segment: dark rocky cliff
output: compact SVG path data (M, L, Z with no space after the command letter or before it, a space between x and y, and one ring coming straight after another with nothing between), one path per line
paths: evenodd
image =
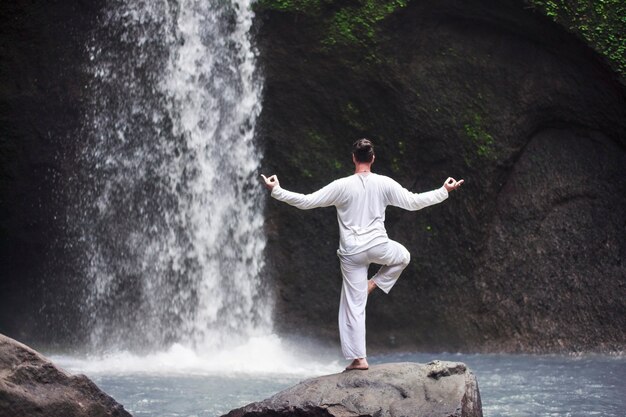
M387 224L390 236L408 246L413 260L390 295L374 294L368 307L368 340L371 345L390 347L408 344L426 349L496 350L515 351L607 350L624 348L626 323L624 292L626 268L622 261L626 248L626 181L620 173L626 164L626 92L616 77L589 48L544 17L515 2L473 1L410 2L377 22L374 34L366 32L366 24L344 25L355 37L331 38L339 13L337 4L304 11L260 8L258 39L266 81L260 136L265 146L265 172L278 174L284 188L309 193L337 177L351 174L350 145L357 137L368 136L379 146L374 170L392 176L413 192L439 187L448 175L466 179L466 185L443 204L414 214L389 208ZM304 212L271 200L267 210L270 267L277 281L277 324L282 331L334 338L341 277L335 252L339 237L333 208ZM338 3L358 17L357 5Z
M623 349L626 342L625 271L626 181L621 173L626 159L626 92L617 75L584 43L520 1L399 1L380 2L274 2L282 4L314 4L314 10L277 10L259 3L256 38L266 82L259 136L265 152L265 173L277 173L286 188L308 193L334 178L350 174L350 145L355 138L369 136L378 144L375 171L392 176L414 192L439 187L447 175L466 178L466 185L443 204L414 214L389 208L387 224L390 236L408 246L413 261L390 296L375 293L369 302L368 323L370 346L512 351L599 350ZM27 341L63 341L80 336L80 277L74 272L65 209L71 202L73 186L69 181L81 143L85 75L81 68L89 57L85 46L105 1L2 2L0 15L0 331ZM279 331L337 340L336 317L341 279L335 253L338 237L334 211L326 208L305 213L270 200L267 209L268 271L276 280L276 321Z
M75 280L67 250L64 229L67 220L65 209L71 202L69 178L75 167L76 154L81 146L80 128L84 111L86 76L82 67L88 59L86 42L104 2L99 0L71 2L54 1L2 2L0 6L0 331L25 341L58 339L63 340L77 334L75 319L79 313L80 287Z

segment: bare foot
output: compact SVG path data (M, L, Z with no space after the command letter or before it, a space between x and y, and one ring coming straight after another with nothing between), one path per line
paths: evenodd
M370 367L369 366L366 359L364 358L360 358L358 359L354 359L351 364L347 367L345 369L346 371L355 370L366 370Z
M369 280L368 281L368 294L371 294L377 287L376 282L371 279Z

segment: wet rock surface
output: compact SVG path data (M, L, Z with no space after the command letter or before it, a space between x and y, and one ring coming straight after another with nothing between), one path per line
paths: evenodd
M277 416L368 416L387 417L470 416L477 417L483 415L479 390L475 376L461 363L435 361L427 364L407 363L384 364L372 366L366 371L350 371L306 380L267 399L229 412L226 417Z
M86 112L86 86L89 76L84 68L89 59L87 42L105 2L101 0L70 2L37 0L30 2L1 2L0 7L0 140L0 265L2 278L0 282L0 332L28 342L44 342L75 339L79 333L77 326L79 304L72 299L82 288L75 272L63 237L67 230L66 209L76 199L63 191L77 167L76 157L81 151L82 136L79 132Z
M12 339L0 334L0 414L4 417L56 417L60 416L69 417L131 417L128 412L112 398L98 388L93 382L83 375L71 375L56 366L36 351Z

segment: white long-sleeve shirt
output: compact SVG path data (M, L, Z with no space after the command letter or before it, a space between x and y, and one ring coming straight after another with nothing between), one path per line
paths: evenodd
M388 177L372 173L360 173L336 180L317 191L306 195L288 191L276 185L273 189L271 195L278 200L285 202L300 209L335 206L337 210L340 238L338 253L342 255L348 255L359 253L379 244L389 241L384 224L385 216L385 210L388 205L396 206L408 210L418 210L428 206L442 202L448 197L448 192L445 187L422 193L413 193L404 188L394 180Z

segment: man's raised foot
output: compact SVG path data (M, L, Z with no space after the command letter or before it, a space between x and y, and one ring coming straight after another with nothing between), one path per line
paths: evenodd
M377 287L377 286L374 280L373 279L369 279L371 280L368 280L368 295L372 293Z

